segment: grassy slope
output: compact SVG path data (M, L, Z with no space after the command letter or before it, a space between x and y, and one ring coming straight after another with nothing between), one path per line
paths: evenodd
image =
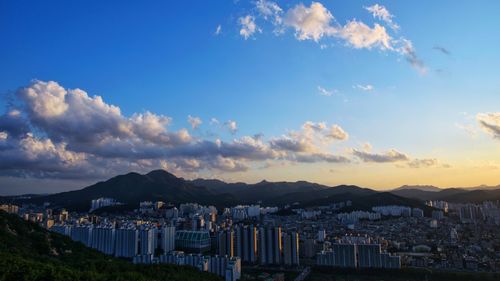
M221 280L217 275L200 272L193 268L168 265L134 265L127 261L113 258L86 247L82 244L73 241L67 237L54 233L49 232L35 224L23 221L19 217L0 211L0 281L13 280L52 280L56 281L85 280L93 281L102 280L139 280Z

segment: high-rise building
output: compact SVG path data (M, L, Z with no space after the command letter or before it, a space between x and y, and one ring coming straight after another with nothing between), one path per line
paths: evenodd
M125 226L121 228L115 230L115 243L116 241L115 250L115 257L135 257L138 253L139 234L137 229L133 226Z
M435 210L433 211L432 212L432 218L437 220L441 220L444 218L444 214L443 211L439 210Z
M299 265L299 234L295 232L290 232L292 233L284 233L283 236L283 260L284 264L288 266L295 265Z
M334 255L334 262L333 266L340 267L356 268L356 248L354 244L333 244L332 247Z
M91 247L97 250L106 254L110 255L114 254L115 248L115 230L114 226L110 225L106 225L104 226L98 226L93 228L91 241Z
M259 230L259 252L260 264L275 264L277 265L281 263L283 247L282 240L282 235L280 227L261 227Z
M319 230L318 233L317 238L319 242L324 242L326 238L326 232L323 228L322 230Z
M175 250L175 227L173 226L163 226L161 229L161 239L160 246L163 251L165 254L171 251Z
M257 229L253 225L247 226L239 225L234 228L234 255L241 258L242 262L253 263L257 262Z
M381 248L380 244L359 244L361 245L357 245L358 263L360 268L380 268L382 267L381 258Z
M156 227L152 227L148 225L142 225L139 231L139 240L140 244L139 251L140 255L150 255L154 254L156 248L157 242L156 244L157 231Z
M88 247L91 245L92 239L92 234L93 226L91 225L79 225L72 227L71 236L72 240L80 242L84 244Z
M235 253L234 248L234 238L235 234L233 230L231 229L228 229L220 231L217 234L217 243L218 251L217 251L219 255L226 255L230 257L234 256Z

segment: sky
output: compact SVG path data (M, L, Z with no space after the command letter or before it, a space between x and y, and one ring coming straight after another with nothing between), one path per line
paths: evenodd
M75 189L131 171L142 173L161 168L184 178L216 178L231 182L286 181L305 180L329 185L350 184L377 189L387 189L409 184L455 187L500 184L500 38L499 1L347 1L333 0L308 1L229 0L225 1L122 1L0 1L0 195L56 192Z

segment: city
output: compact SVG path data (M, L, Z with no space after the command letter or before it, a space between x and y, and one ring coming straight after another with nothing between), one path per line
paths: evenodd
M198 1L0 0L0 281L474 281L500 281L500 51L500 0L441 0L228 0Z
M72 239L108 255L128 259L137 264L163 264L186 265L221 276L226 280L285 280L285 276L295 276L295 280L306 280L311 268L381 269L398 270L402 268L429 269L454 272L500 272L500 201L485 201L481 204L465 203L452 203L428 200L424 204L433 210L426 214L423 209L394 205L373 206L370 211L352 210L353 201L348 200L324 205L305 208L296 207L299 203L282 206L239 205L218 210L215 206L206 206L195 203L183 203L176 205L161 201L142 201L131 211L111 211L115 207L123 204L113 198L96 198L91 201L88 212L69 212L64 209L53 210L48 202L42 205L24 204L20 206L5 204L0 206L3 211L21 216L24 220L34 222L53 232L68 236Z

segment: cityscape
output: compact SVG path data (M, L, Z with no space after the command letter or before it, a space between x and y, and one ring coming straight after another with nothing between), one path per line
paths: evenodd
M9 197L12 202L25 202L19 205L3 203L0 207L3 211L17 215L26 221L36 223L48 230L65 236L107 255L130 260L134 264L159 264L186 265L201 271L215 274L226 280L306 280L313 271L319 269L383 270L398 271L405 269L432 269L439 272L490 273L500 272L499 248L500 244L500 201L485 200L480 203L455 203L438 200L425 200L421 208L401 205L377 205L368 210L357 210L355 202L349 200L307 207L298 202L277 206L265 206L258 203L249 205L237 205L220 208L196 203L183 203L177 204L161 201L142 201L127 208L118 199L102 197L93 199L88 204L88 211L69 211L46 202L40 205L30 203L31 197ZM401 187L393 192L422 190L417 187ZM155 171L149 174L162 173L166 176L171 176L168 172ZM42 196L45 201L51 198Z
M500 0L469 1L325 0L109 1L83 0L0 0L0 281L493 281L500 280L500 31Z

